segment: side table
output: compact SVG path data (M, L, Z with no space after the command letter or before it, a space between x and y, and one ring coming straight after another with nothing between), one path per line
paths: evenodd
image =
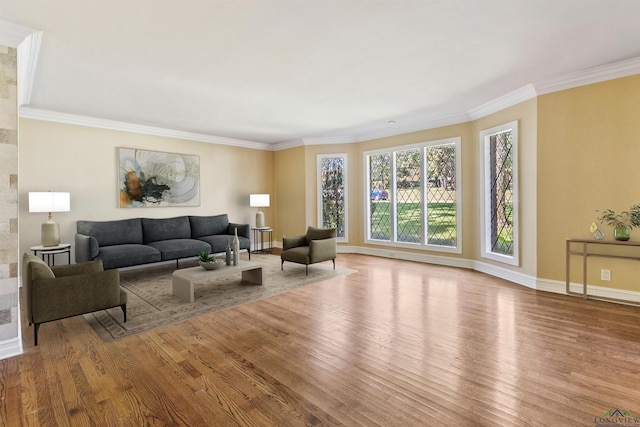
M263 228L252 227L253 235L253 239L255 250L251 253L257 253L268 254L272 253L272 232L273 230L269 227L261 227ZM268 246L265 250L265 242L264 238L265 234L268 234Z
M39 252L44 262L46 254L46 261L49 266L55 266L55 254L62 254L67 253L68 263L69 264L71 263L70 258L71 248L71 244L63 243L56 246L48 246L46 247L41 245L29 247L32 252L37 256Z

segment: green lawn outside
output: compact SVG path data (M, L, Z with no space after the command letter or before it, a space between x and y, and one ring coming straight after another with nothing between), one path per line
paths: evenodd
M456 203L435 202L427 204L427 214L429 219L428 238L428 244L447 246L455 246L457 237L456 220ZM400 238L402 242L420 243L422 222L420 215L420 203L410 203L398 203L398 229L403 230L403 234ZM391 240L390 215L391 203L387 201L371 201L371 221L372 227L371 238L381 240ZM496 249L508 251L513 242L512 230L506 228L500 238ZM512 213L511 204L507 209L510 218Z
M429 203L427 207L429 219L428 240L429 244L448 246L456 246L456 222L455 203ZM400 237L402 242L419 243L421 239L422 224L420 203L398 203L398 228L404 232ZM372 228L371 239L391 240L390 219L391 204L387 201L371 201L372 211L371 220Z

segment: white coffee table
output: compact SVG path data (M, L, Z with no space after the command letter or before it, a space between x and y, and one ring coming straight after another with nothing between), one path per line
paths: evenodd
M236 266L224 266L215 270L207 270L201 267L196 267L181 269L174 271L172 275L172 287L173 295L177 296L186 302L194 303L194 283L200 281L211 281L219 276L233 272L242 272L242 280L246 281L259 285L263 285L262 265L248 261L242 261Z

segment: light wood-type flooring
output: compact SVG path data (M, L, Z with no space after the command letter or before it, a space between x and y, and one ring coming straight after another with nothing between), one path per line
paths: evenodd
M606 412L618 408L640 418L640 308L536 291L474 271L359 255L339 254L337 264L359 272L307 286L291 292L110 343L101 341L81 316L41 325L38 348L33 346L33 331L23 319L24 355L0 361L0 426L340 426L594 426ZM298 268L304 275L304 267L285 262L285 268Z

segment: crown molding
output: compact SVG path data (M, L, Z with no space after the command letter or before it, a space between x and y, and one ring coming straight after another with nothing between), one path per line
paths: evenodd
M273 145L273 151L279 151L292 148L303 146L322 145L343 144L347 144L357 142L354 138L349 136L328 136L326 137L322 137L302 138L281 142Z
M112 130L129 132L201 142L270 151L274 150L272 145L253 141L244 140L213 136L204 134L182 131L118 121L58 112L30 107L26 105L22 105L19 109L19 117L23 118L55 122L76 125Z
M296 139L287 141L277 143L273 145L273 151L279 151L297 147L306 145L305 144L303 139Z
M321 145L344 144L348 144L358 141L353 136L326 136L324 137L320 137L302 138L286 141L273 145L273 150L278 151L303 146Z
M32 89L43 35L42 30L28 35L18 47L18 84L19 88L18 93L18 105L22 105L29 104L31 97Z
M357 142L356 138L352 136L328 136L324 137L302 138L304 145L330 145L341 144Z
M601 66L590 68L589 69L546 80L535 84L535 91L540 95L542 95L586 85L629 76L637 74L640 74L640 57Z
M353 135L331 136L324 137L304 138L279 143L274 146L274 151L278 151L301 146L343 144L348 144L390 137L457 124L470 121L470 116L466 113L440 118L432 118L403 125L390 125L389 128L382 129L378 129Z
M395 124L388 127L358 134L355 138L356 142L366 141L401 135L411 133L448 126L463 123L470 121L468 113L465 112L444 117L438 117L430 116L423 119L405 124ZM397 120L401 122L402 118Z
M0 44L6 46L17 48L20 44L28 35L37 31L37 30L18 24L8 21L0 19Z
M470 120L476 120L505 109L526 101L535 98L537 95L535 88L531 83L493 100L472 109L468 113Z

